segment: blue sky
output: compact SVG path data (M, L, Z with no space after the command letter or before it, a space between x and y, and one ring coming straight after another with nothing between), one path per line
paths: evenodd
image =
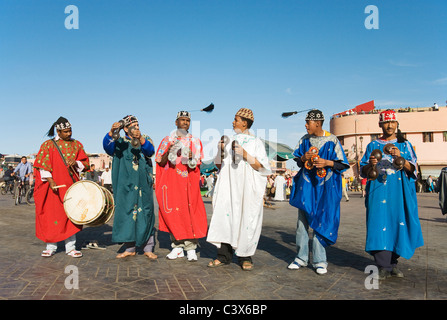
M316 108L321 109L326 115L325 129L329 129L329 116L374 99L378 108L409 106L416 107L432 106L434 102L444 106L447 99L447 41L447 4L445 0L431 1L397 0L393 1L253 0L194 0L1 0L0 5L0 102L3 135L0 139L0 154L25 154L37 152L50 125L61 115L69 119L73 126L73 137L82 142L87 152L103 152L102 139L113 123L129 113L139 117L141 130L151 137L157 147L161 140L173 130L177 111L201 109L213 101L215 109L212 113L194 112L192 131L201 135L206 132L223 134L225 129L230 129L235 112L242 107L252 108L255 116L254 132L265 130L267 139L277 137L278 141L293 147L304 133L304 113L287 119L281 119L281 112ZM76 5L79 11L79 30L65 29L65 6ZM366 5L375 5L379 11L379 29L369 30L364 26ZM204 134L204 144L210 143L209 135Z

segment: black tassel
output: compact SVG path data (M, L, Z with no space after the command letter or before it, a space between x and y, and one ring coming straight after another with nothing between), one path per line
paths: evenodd
M282 118L287 118L293 115L299 113L296 111L292 112L285 112L281 114Z
M303 110L290 112L285 112L281 114L283 115L280 115L284 118L287 118L295 114L303 112L313 110L311 109L307 109Z
M58 124L70 122L67 119L61 116L60 116L57 121L53 123L46 135L51 138L55 136L55 126Z
M203 109L200 110L203 111L204 111L209 113L213 111L214 109L214 105L212 102L210 105Z
M50 137L51 138L55 136L55 131L54 133L56 123L53 123L53 124L50 128L48 132L47 131L46 136Z

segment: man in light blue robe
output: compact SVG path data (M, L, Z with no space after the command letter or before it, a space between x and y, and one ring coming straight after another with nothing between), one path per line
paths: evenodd
M384 133L382 137L369 143L360 164L362 176L367 177L370 169L375 165L379 176L374 180L368 179L365 198L367 231L365 251L373 255L376 263L379 268L379 279L384 279L390 276L403 277L403 273L396 267L397 260L400 256L409 259L413 256L416 248L424 245L419 218L415 182L417 178L416 169L417 158L411 143L404 138L398 129L398 124L394 110L385 110L380 115L379 125ZM396 168L395 159L400 156L405 159L403 168ZM382 157L379 161L370 155L376 149L382 151ZM388 144L392 144L391 154L384 153L384 147Z

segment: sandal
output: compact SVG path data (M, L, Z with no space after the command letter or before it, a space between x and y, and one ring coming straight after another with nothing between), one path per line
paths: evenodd
M55 254L55 251L51 250L44 250L43 252L42 250L41 256L44 257L50 257Z
M68 253L66 254L74 258L78 258L82 257L82 253L80 251L74 250L72 250Z
M217 259L214 260L211 260L208 264L207 266L211 268L214 268L218 267L229 264L227 263L222 262Z
M145 257L146 256L151 260L155 260L159 257L152 252L144 252Z
M242 270L247 271L251 271L253 268L253 263L249 261L243 261L241 265Z
M131 252L125 251L121 253L116 256L116 258L120 259L121 258L125 258L129 256L135 256L136 253L135 252Z
M97 242L93 241L94 242L89 242L86 247L90 249L98 249L105 250L106 248L102 246L99 246Z

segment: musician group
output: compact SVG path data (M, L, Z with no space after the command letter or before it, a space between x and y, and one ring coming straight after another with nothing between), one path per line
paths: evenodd
M234 136L222 136L218 144L218 152L214 161L219 171L212 202L213 212L209 225L200 190L200 167L203 157L203 143L189 132L191 111L179 111L174 122L176 129L162 140L156 151L152 139L140 132L138 119L132 114L113 124L103 140L103 147L106 153L113 157L112 170L113 198L107 189L98 186L98 191L93 191L79 179L80 173L89 170L89 161L82 144L72 138L72 129L69 121L61 116L48 131L49 139L42 144L34 164L35 176L36 236L47 245L41 256L49 257L55 254L58 242L64 241L67 254L78 259L83 254L76 249L76 235L88 221L88 217L93 214L98 219L98 213L87 203L88 197L96 192L105 195L99 214L108 216L99 219L104 224L114 214L112 242L124 244L124 251L116 255L118 259L135 256L137 247L141 248L149 259L158 259L154 252L155 228L153 165L151 157L155 155L156 174L155 195L159 210L158 214L159 230L170 234L172 251L165 257L170 260L186 257L191 262L199 260L196 251L199 239L204 238L216 247L216 257L206 266L214 268L230 264L235 255L243 271L252 270L254 256L261 235L265 187L271 171L264 143L249 131L255 120L253 111L242 107L234 116L233 126ZM410 260L416 248L424 245L419 221L415 186L417 157L412 146L401 134L395 112L387 109L379 114L379 122L383 135L378 139L369 143L360 164L360 174L368 179L365 202L367 235L365 251L372 255L379 269L379 280L392 276L403 277L403 273L397 268L397 261L400 256ZM312 266L318 275L327 274L326 248L336 243L340 221L340 202L342 195L341 173L350 167L338 138L323 129L324 114L315 109L308 112L305 121L307 133L299 141L293 154L300 169L294 179L289 203L298 209L296 236L297 255L287 268L294 271L309 264L309 252L312 252ZM313 231L313 238L309 247L309 226ZM84 195L75 194L82 190L86 190Z

